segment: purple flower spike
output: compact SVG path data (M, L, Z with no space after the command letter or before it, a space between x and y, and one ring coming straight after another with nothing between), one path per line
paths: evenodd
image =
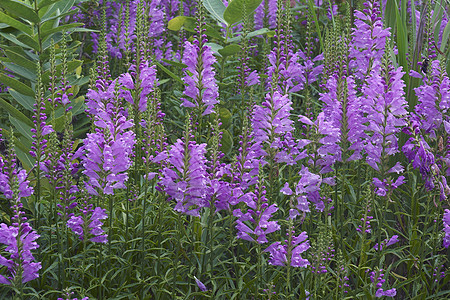
M290 265L293 267L307 267L310 263L308 260L301 257L301 254L310 248L309 242L307 239L308 237L306 232L302 232L300 235L292 237L291 245L283 244L280 242L276 242L271 245L264 250L264 252L269 252L271 257L268 262L273 265L285 266L288 262L288 251L291 250Z
M216 61L209 46L203 45L201 49L196 43L185 42L185 50L182 62L188 66L184 69L185 75L182 80L187 84L184 93L186 97L182 98L183 101L182 106L189 107L199 107L202 111L202 115L207 115L214 112L214 107L218 102L218 87L216 83L213 65Z
M206 166L206 160L205 156L206 150L206 144L197 145L193 140L187 143L179 139L173 144L168 152L168 160L169 166L163 169L160 184L164 187L164 191L176 202L175 210L189 215L200 216L199 211L202 207L209 206L209 202L205 200L208 182L208 176Z
M88 205L88 206L81 210L83 214L82 216L72 216L67 222L67 226L82 240L87 236L90 241L98 243L107 243L107 234L104 234L105 231L100 227L104 224L101 220L107 219L108 217L106 213L106 210L99 207L92 209L92 205Z
M449 209L445 209L445 212L443 218L443 223L444 228L443 230L444 232L443 245L446 249L447 248L450 246L450 211Z

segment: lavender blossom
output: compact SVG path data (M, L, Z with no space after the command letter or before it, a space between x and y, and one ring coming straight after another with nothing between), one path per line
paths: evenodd
M186 85L184 93L185 97L181 98L183 101L182 106L189 107L196 107L202 110L202 115L208 115L214 111L214 105L218 103L218 87L214 78L215 74L213 65L216 61L209 46L205 45L199 48L198 42L191 43L187 41L184 46L185 48L182 62L188 66L184 69L185 75L183 79Z
M443 218L443 223L444 228L443 230L444 232L443 245L446 249L447 248L450 246L450 211L449 209L445 209L444 215Z
M160 184L164 187L164 191L176 202L175 210L182 213L195 216L200 216L199 211L202 207L206 207L210 205L206 198L206 194L208 182L208 175L206 169L206 160L205 156L206 148L206 144L196 144L195 141L188 141L187 143L179 139L172 145L165 155L167 155L168 166L163 169Z
M147 61L140 65L139 69L139 79L135 79L136 82L133 82L133 77L128 73L123 74L119 77L118 82L128 89L133 90L140 90L138 102L136 104L129 90L122 90L122 97L128 102L138 109L140 112L144 112L147 108L147 99L149 94L154 91L158 81L156 75L156 67L154 66L149 67Z
M293 267L305 267L310 264L308 260L301 257L301 254L310 248L309 242L307 239L308 237L306 232L302 232L300 235L292 237L291 244L289 245L286 239L283 244L280 242L276 242L271 245L264 250L264 252L269 252L271 257L269 260L269 264L275 265L284 266L289 263ZM287 255L291 255L288 260Z
M92 209L92 203L81 210L83 216L73 216L67 221L67 225L74 233L78 235L81 240L84 240L85 236L86 238L93 242L100 243L107 243L107 234L104 234L105 231L101 227L103 224L101 220L109 218L107 217L106 210L99 207Z
M386 37L390 36L389 28L384 29L379 9L380 5L378 1L373 0L369 0L364 3L365 8L363 12L356 10L354 14L355 16L354 27L352 35L352 40L350 44L350 58L353 58L350 62L350 68L355 70L356 76L360 79L364 79L368 73L379 65L384 53L386 42Z
M377 242L373 248L378 251L378 250L382 250L385 247L387 247L396 243L399 242L398 235L393 235L391 238L387 239L386 239L381 243L381 247L380 247Z

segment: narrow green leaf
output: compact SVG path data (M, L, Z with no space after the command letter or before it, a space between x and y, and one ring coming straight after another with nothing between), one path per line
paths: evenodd
M12 49L5 49L5 53L8 58L10 58L13 62L26 68L32 71L33 72L35 72L36 68L36 63L33 62L24 56L23 55L11 50Z
M226 8L222 1L220 0L202 0L202 2L205 8L206 8L213 18L217 20L222 23L227 24L225 20L224 15Z
M4 23L21 31L29 35L32 35L32 29L28 26L20 21L13 18L0 11L0 23Z
M323 39L320 28L319 22L317 16L316 10L316 6L314 5L313 0L308 0L308 7L311 12L312 17L313 16L315 28L317 34L319 39L320 47L320 51L324 51Z
M236 23L243 19L244 15L248 15L252 14L255 9L262 3L262 0L234 0L230 1L223 14L223 17L227 23L227 24L231 25Z
M17 77L21 77L33 82L36 82L36 74L32 71L24 67L17 64L8 62L4 62L3 65L8 69L17 75Z
M11 89L7 91L9 92L9 94L23 107L27 110L31 112L33 112L34 106L35 101L33 97L23 95L23 94L17 92L17 91Z
M155 62L158 67L167 74L175 80L184 86L185 85L183 81L176 75L165 67L160 63L159 62Z
M13 78L9 77L4 74L0 74L0 82L13 89L25 95L29 96L34 97L35 95L34 91L29 87L23 83Z
M0 104L2 108L6 111L13 117L18 120L22 120L21 121L29 126L34 126L32 121L21 112L14 107L5 100L1 98L0 99Z
M14 126L15 128L21 135L25 137L30 141L33 141L31 129L35 126L30 126L22 121L17 119L10 115L9 118L9 119Z
M15 141L15 152L17 156L25 170L29 171L33 167L35 163L35 159L29 154L29 147L27 147L22 143L22 139L20 139Z
M441 47L441 52L444 52L446 46L449 38L450 36L450 23L449 21L444 29L442 38Z
M217 56L222 56L219 52L219 50L223 49L223 46L222 46L218 44L209 42L210 43L206 43L206 45L210 47L214 54L219 55Z
M30 49L34 50L34 48L23 43L16 38L17 37L13 35L8 33L0 32L0 35L6 39L13 43L17 46L19 46L26 49Z
M168 60L163 58L162 61L163 61L176 67L181 68L186 68L187 66L186 64L174 61Z
M71 24L67 24L56 27L46 31L42 32L41 35L42 40L46 39L48 36L57 32L60 32L67 31L76 27L80 27L84 25L83 23L69 23Z
M11 0L1 0L0 3L0 7L2 7L7 11L17 16L27 20L33 23L38 23L40 20L37 14L34 12L32 8L27 5L23 3Z

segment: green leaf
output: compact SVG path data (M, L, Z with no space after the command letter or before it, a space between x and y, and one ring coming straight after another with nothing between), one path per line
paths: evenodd
M30 47L37 52L41 51L38 43L36 40L25 34L19 34L17 37L18 40L23 43Z
M185 85L183 81L176 75L165 67L160 63L159 62L155 62L158 67L167 74L175 80L184 86Z
M17 74L17 77L21 77L33 82L36 82L36 75L33 71L26 68L17 64L8 62L3 62L3 64L6 68L15 73L16 76Z
M27 96L29 96L34 97L35 95L34 91L29 87L23 83L15 79L5 75L6 74L0 74L0 82L13 89Z
M220 120L222 124L220 127L224 129L226 129L231 125L232 121L232 115L230 111L226 108L220 108L219 110L219 114Z
M241 48L239 45L235 44L232 44L228 45L223 48L218 50L218 51L221 55L225 57L228 56L234 55L238 53L241 49Z
M33 141L31 129L35 126L30 126L22 121L15 118L10 115L9 118L9 119L14 126L17 131L23 136L26 137L29 141Z
M29 35L32 35L32 29L28 26L20 21L13 18L0 11L0 23L4 23L21 31Z
M313 0L308 0L308 7L313 17L315 28L317 34L319 39L320 47L320 51L324 51L323 38L321 33L319 21L317 16L316 7L314 4Z
M77 27L80 27L84 25L83 23L71 23L69 24L61 25L50 29L41 33L41 36L42 40L45 40L48 36L57 32L69 31L67 30L70 29Z
M16 140L15 143L15 152L25 170L29 171L34 166L35 160L29 153L29 147L27 147L23 144L21 140Z
M248 33L246 37L247 38L255 37L256 36L265 34L270 37L273 37L275 32L270 30L266 28L264 28ZM243 36L242 35L228 39L228 42L238 42L242 40Z
M447 42L450 36L450 22L448 22L444 29L443 35L442 37L441 48L441 52L444 52L445 48L447 44Z
M6 39L13 43L17 46L19 46L23 48L30 49L34 50L34 48L27 45L18 40L14 35L2 32L0 32L0 35Z
M228 155L231 151L233 147L233 139L229 131L225 129L226 130L223 130L221 142L220 151L226 155Z
M31 112L33 112L34 106L35 101L33 97L23 95L23 94L17 92L17 91L11 89L7 91L9 92L9 94L23 107L27 110Z
M202 0L202 2L204 6L208 11L211 15L211 16L217 20L222 23L227 24L225 17L224 19L224 14L226 10L225 6L221 0ZM235 1L237 0L232 0Z
M0 98L0 103L1 107L9 113L9 115L13 117L18 120L22 120L21 121L29 126L34 126L33 122L28 118L21 112L14 107L6 101L4 99Z
M14 51L13 52L11 48L9 49L5 49L5 53L7 57L11 59L14 63L22 66L34 72L36 71L36 63L33 62L21 54Z
M223 13L223 17L227 23L227 24L231 25L236 23L243 19L244 15L250 15L262 2L262 0L232 0L228 5Z
M7 11L17 16L27 20L33 23L37 23L40 22L38 15L34 12L32 8L20 2L9 0L1 0L0 3L0 7L2 7Z
M163 58L162 61L163 61L169 64L179 68L186 68L187 66L186 64L174 61L168 60Z
M61 0L41 0L43 1L39 1L38 6L38 10L39 10L45 7L53 4Z
M174 31L178 31L184 26L190 28L194 28L195 26L195 20L193 17L181 16L177 16L169 21L168 24L168 29Z
M207 46L211 47L211 50L214 52L212 53L219 55L217 56L221 56L221 53L220 55L219 50L223 49L223 46L219 45L218 44L209 42L210 43L206 43Z

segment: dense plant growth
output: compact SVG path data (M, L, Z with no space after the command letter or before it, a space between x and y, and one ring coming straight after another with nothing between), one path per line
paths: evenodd
M368 299L383 297L403 299L442 299L450 297L450 210L449 203L450 147L449 6L446 1L424 1L202 0L129 0L125 1L27 0L0 0L0 292L1 299Z

